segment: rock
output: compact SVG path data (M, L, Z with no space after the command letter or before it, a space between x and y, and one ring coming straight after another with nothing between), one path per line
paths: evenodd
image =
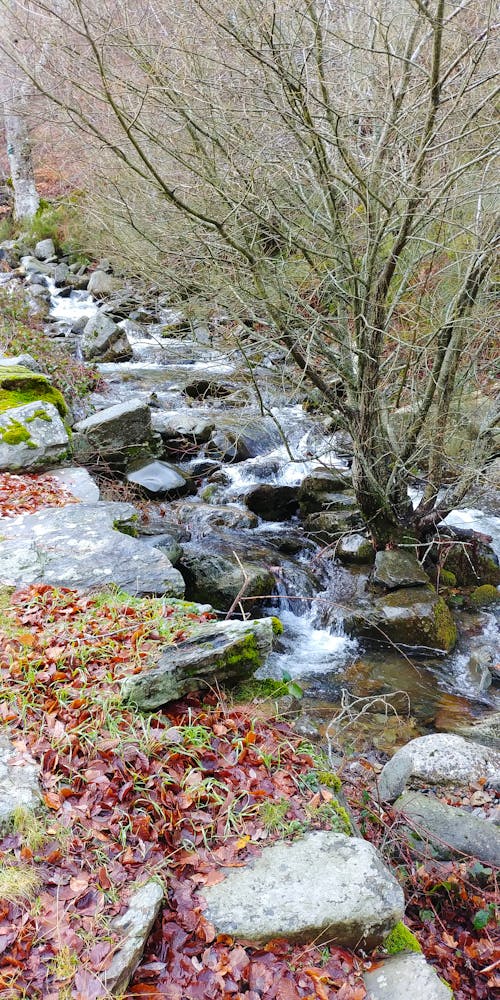
M318 468L309 475L305 477L300 486L298 496L301 512L303 516L307 514L321 511L326 508L333 509L329 504L329 498L332 494L336 495L351 486L349 474L334 470Z
M308 715L300 715L292 724L294 731L305 739L314 742L318 742L322 739L320 730L313 720Z
M445 804L433 795L427 795L420 792L408 791L399 797L394 804L394 811L404 814L412 823L410 835L412 839L417 835L419 851L425 851L426 841L430 844L432 856L448 861L455 853L470 855L487 864L500 866L500 830L491 822L467 812L463 809ZM415 823L416 830L412 831Z
M33 402L26 405L10 409L0 415L0 470L13 472L21 470L36 470L45 468L65 458L70 450L70 443L67 431L56 408L48 402Z
M146 536L140 538L141 543L145 545L149 545L164 552L174 567L177 566L182 556L183 550L178 541L172 534L168 533L158 535Z
M51 470L50 476L63 485L79 500L85 503L93 504L99 502L100 491L98 486L85 468L79 467L69 467L55 470Z
M113 920L111 928L120 937L110 965L103 974L103 983L107 995L120 996L124 993L141 958L148 938L161 907L165 891L158 881L151 879L131 895L126 912Z
M142 710L153 710L196 690L211 688L216 684L234 684L249 677L261 666L272 649L273 641L273 621L270 617L254 621L238 621L208 622L198 625L187 639L165 650L156 667L152 670L133 675L125 680L122 689L125 698L136 704Z
M184 412L156 410L152 415L152 421L153 429L161 435L165 443L171 442L174 447L176 442L187 440L193 444L202 444L208 441L214 428L214 420L203 411L191 410Z
M464 735L467 739L495 749L500 752L500 712L493 712L485 718L478 722L460 727L460 733Z
M237 530L254 528L258 522L256 515L243 508L221 505L209 504L186 501L170 505L170 512L180 524L187 525L198 538L211 533L214 528L223 528Z
M34 254L38 261L46 261L55 256L55 246L53 240L49 238L38 241L35 246Z
M84 329L81 345L83 356L87 361L96 360L103 362L112 362L127 361L131 359L133 355L132 348L124 331L120 329L114 321L102 311L89 319Z
M473 606L477 608L488 607L497 603L500 602L500 591L494 586L490 584L484 584L474 589L470 595L470 601Z
M431 582L415 555L399 549L380 551L376 553L374 570L372 576L373 583L385 587L390 590L398 588L427 585Z
M377 643L396 643L423 653L432 650L439 652L449 652L456 644L457 632L453 618L444 600L433 591L424 587L415 587L396 590L370 603L359 603L358 607L347 614L344 620L344 627L349 634Z
M371 844L363 840L335 832L313 831L292 843L278 842L264 849L261 855L244 868L229 869L223 882L202 889L207 905L206 917L215 925L216 932L262 944L274 938L282 938L298 943L327 941L339 946L370 949L376 947L402 917L404 910L404 898L402 890Z
M56 267L54 273L54 282L57 288L64 286L70 277L70 273L69 268L67 264L61 261Z
M484 541L480 539L474 531L455 529L448 529L450 536L450 543L454 537L457 541L446 554L445 569L454 573L459 586L466 586L475 587L487 584L495 586L500 586L500 567L498 559L492 547Z
M117 278L103 270L98 269L91 274L88 283L88 291L96 298L102 298L110 295L117 291L120 287L121 283Z
M41 368L38 361L29 354L22 354L12 357L0 357L0 368L16 368L21 367L35 373L41 373Z
M0 828L9 822L17 809L35 810L41 800L41 794L38 779L40 769L33 759L25 752L19 753L5 735L0 735Z
M51 404L56 407L62 417L67 416L67 407L61 393L52 386L47 376L22 366L10 363L0 366L0 414L14 407L19 407L32 402L41 401Z
M41 274L49 277L53 277L56 265L48 262L39 260L35 257L30 255L21 257L20 264L22 270L26 274Z
M266 484L260 484L245 494L244 499L246 506L265 521L280 521L287 520L297 512L298 506L297 498L298 488L293 486Z
M43 510L35 513L0 519L0 583L17 587L40 582L84 590L113 583L131 594L165 594L175 597L183 597L184 584L180 573L174 569L164 553L142 545L136 538L122 532L134 532L137 515L132 505L124 503L99 503L93 504L81 504Z
M379 792L381 799L391 801L397 798L405 788L416 782L420 785L458 785L466 787L482 778L493 779L500 775L500 754L488 748L469 742L459 735L445 733L438 733L416 738L398 750L392 758L385 764L379 779Z
M271 594L275 586L275 578L269 569L248 559L242 559L233 554L228 553L208 552L206 546L201 547L189 542L184 548L179 565L186 583L186 594L189 599L203 603L210 603L220 610L228 610L240 593L245 599L244 606L247 611L255 602L247 599Z
M162 461L155 461L144 465L137 469L127 474L126 478L128 482L139 486L150 496L154 498L173 498L194 491L194 485L174 466Z
M156 450L151 424L151 412L146 402L138 398L132 398L126 402L108 407L77 423L74 428L74 432L83 439L83 444L75 439L75 453L78 449L83 458L93 456L105 457L109 463L123 468L154 457Z
M431 965L427 963L423 955L416 952L403 952L382 962L373 971L365 972L363 977L367 992L367 1000L407 1000L411 998L415 1000L452 1000L453 995L451 989L443 983Z
M491 671L495 672L496 667L491 649L486 646L480 646L470 654L468 662L464 664L464 670L469 676L472 684L476 686L479 691L486 691L491 685L493 680Z
M360 526L360 515L353 505L352 511L325 511L310 513L304 520L304 528L308 536L318 544L323 546L334 545L339 541L342 536L348 536L354 528Z
M375 556L373 546L369 538L365 535L355 532L341 538L335 550L336 557L344 564L357 564L362 565L372 562Z
M218 456L224 461L238 462L264 454L275 449L282 441L279 431L273 420L265 417L244 417L240 415L232 417L229 413L217 417L216 429L211 437L209 448L210 454Z

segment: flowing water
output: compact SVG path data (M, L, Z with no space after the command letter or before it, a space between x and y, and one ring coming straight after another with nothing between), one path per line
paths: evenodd
M381 702L375 702L364 720L376 745L387 748L401 737L401 717L408 715L406 698L393 692L406 692L411 702L409 736L434 729L451 730L500 706L494 687L484 688L484 677L470 666L471 652L480 647L497 655L499 644L499 617L493 613L461 614L459 624L460 639L456 649L449 657L417 661L393 649L368 650L342 632L342 607L356 602L366 583L366 570L342 567L321 557L318 548L301 536L297 518L286 522L264 522L251 531L239 532L246 544L255 545L299 537L294 558L279 556L275 593L267 609L280 615L286 630L278 648L262 672L266 676L294 678L303 686L305 710L323 729L343 700L383 696L399 712L397 716ZM320 421L304 411L298 397L290 402L290 389L281 384L279 364L260 365L257 376L259 388L258 399L238 352L222 352L208 343L186 337L162 339L158 324L141 325L122 321L135 353L132 362L99 365L107 388L92 399L96 409L134 396L150 400L152 393L159 408L190 413L185 391L195 375L225 385L228 396L207 396L195 405L197 413L240 422L243 428L265 413L266 433L262 433L254 457L225 465L212 502L242 508L242 496L254 485L294 486L318 464L347 472L349 462L332 447L332 436L326 433ZM86 292L75 292L63 299L51 284L51 322L68 335L74 322L94 314L98 306ZM492 536L495 550L500 557L500 516L473 508L453 512L447 519L448 524L475 529ZM183 462L188 473L199 458L197 453Z

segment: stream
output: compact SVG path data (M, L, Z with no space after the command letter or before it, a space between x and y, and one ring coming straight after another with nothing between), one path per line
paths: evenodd
M348 732L358 746L365 740L384 752L416 735L434 730L454 731L500 707L498 688L485 686L481 671L471 665L471 653L479 648L498 655L500 628L499 612L456 612L460 641L450 656L416 660L392 648L370 649L343 633L342 607L354 603L366 584L367 567L347 567L321 554L321 549L303 535L300 519L296 516L286 521L260 521L253 529L239 529L234 543L267 548L278 560L275 595L264 604L262 613L278 614L286 628L279 647L261 673L265 676L294 678L304 690L303 713L323 732L342 702L345 719L356 712L357 699L387 696L389 707L380 700ZM224 421L237 421L252 432L252 455L239 461L212 462L207 475L198 472L207 456L202 445L195 453L172 460L185 472L196 477L198 492L189 502L209 502L246 510L242 497L255 485L296 486L320 462L322 466L348 472L349 463L341 437L325 430L324 422L301 406L307 390L286 383L280 358L266 357L258 361L253 384L241 353L217 349L208 330L202 326L162 339L161 327L179 313L159 309L159 323L140 323L126 318L121 323L134 350L131 362L98 365L106 388L89 399L95 410L135 397L146 399L159 409L189 414L192 408L224 428ZM78 354L80 338L72 329L97 311L98 305L85 291L63 296L50 281L51 303L47 334L72 338ZM494 510L473 508L453 512L446 521L459 527L473 528L491 536L495 552L500 556L500 518ZM185 393L198 377L208 387L201 401ZM208 545L216 543L217 526L208 535L200 517L200 535ZM220 394L210 391L212 383L220 388Z

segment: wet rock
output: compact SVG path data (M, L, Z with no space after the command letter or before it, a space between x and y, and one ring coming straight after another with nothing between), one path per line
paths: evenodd
M53 277L56 267L55 263L49 263L45 261L38 260L35 256L28 255L21 257L20 264L22 271L26 274L39 274L51 277Z
M473 684L476 685L479 691L485 691L491 686L493 678L491 670L494 674L496 666L491 649L487 647L480 647L471 653L467 662L465 668L469 675Z
M367 564L373 562L375 555L372 543L366 535L354 532L354 533L341 537L335 551L335 555L342 563L360 565Z
M433 591L423 586L396 590L370 603L366 601L348 613L344 621L345 630L350 634L377 643L395 643L411 648L417 653L432 650L439 652L449 652L456 644L457 632L453 618L444 600Z
M138 398L133 398L125 402L108 407L77 423L74 428L75 436L75 449L83 461L95 456L104 457L111 464L123 468L155 456L157 449L151 425L151 412L146 402Z
M206 622L195 627L192 634L186 640L166 649L155 668L127 678L122 686L123 696L143 710L153 710L193 691L211 688L217 683L232 685L251 676L265 661L273 647L273 621L270 617L254 621L242 621Z
M99 503L93 504L80 504L42 510L35 513L0 519L0 583L17 587L39 582L85 590L113 583L131 594L167 594L174 597L183 597L184 584L180 573L174 569L165 554L151 547L146 547L129 534L122 532L135 532L137 514L132 505L124 503Z
M41 800L41 794L38 780L40 768L26 752L20 754L5 735L0 735L0 828L9 822L16 811L20 808L32 811L38 806Z
M189 542L184 548L182 558L179 565L185 580L187 598L203 603L210 603L220 610L228 610L239 595L245 598L244 606L247 611L257 602L248 599L272 594L275 584L274 575L269 569L245 557L241 558L229 551L225 553L209 552L206 545L202 547Z
M64 459L70 451L70 443L67 431L55 406L49 403L36 401L23 406L12 408L0 414L0 470L6 471L35 470L46 468Z
M402 890L371 844L363 840L335 832L313 831L292 843L279 842L264 849L261 855L244 868L229 870L223 882L202 889L207 905L206 916L215 926L217 932L253 941L262 944L274 938L285 938L290 942L327 941L340 946L371 949L379 944L402 917L404 910L404 899Z
M127 474L126 478L128 482L141 487L147 495L156 498L174 498L195 490L192 481L188 479L174 466L162 461L150 462Z
M375 558L375 564L372 576L373 583L385 587L390 590L399 588L428 585L430 580L415 555L400 549L378 551Z
M255 487L245 494L244 500L247 507L264 520L271 521L280 521L287 520L297 512L298 506L297 494L299 489L293 486L266 484L262 484Z
M67 264L61 261L56 267L54 273L54 282L57 288L60 288L65 285L70 276L69 268Z
M55 256L55 246L53 240L49 238L37 242L34 249L34 256L40 261L46 261Z
M171 505L170 512L180 524L187 525L197 537L201 537L212 532L214 528L222 528L234 530L251 529L257 525L257 517L249 511L239 507L226 505L205 504L193 502L183 502Z
M166 446L171 442L174 448L178 446L179 441L189 441L192 445L202 444L208 441L214 428L214 421L205 411L189 410L184 412L156 410L152 415L152 422L154 430L160 434Z
M219 456L223 461L239 462L270 452L281 443L281 437L277 426L270 418L258 417L244 418L240 413L236 418L226 414L217 417L216 428L211 437L208 449L211 455Z
M185 394L190 398L200 400L214 398L218 399L222 398L226 398L233 392L235 387L231 385L210 380L197 378L189 382L185 387Z
M103 984L108 995L120 996L124 993L141 958L148 938L161 907L165 891L158 881L151 879L130 896L126 911L112 921L112 930L118 934L119 940L110 965L103 975Z
M486 584L500 586L500 566L497 556L487 541L481 540L476 532L472 531L455 529L448 529L450 536L450 541L456 538L456 543L451 547L446 556L445 569L454 573L459 586L466 586L475 587Z
M132 348L125 333L117 325L112 319L101 311L89 319L84 329L81 345L83 356L87 361L96 360L103 362L117 362L130 360L133 355Z
M364 973L363 977L367 992L367 1000L406 1000L410 997L416 1000L452 1000L452 992L448 986L443 983L432 966L428 964L422 954L415 952L404 952L384 960L375 970Z
M458 731L469 740L495 749L500 753L500 712L493 712L482 720L471 725L463 725Z
M308 536L318 544L326 546L336 544L344 536L351 534L353 528L358 527L360 523L359 513L356 509L340 511L322 511L309 514L304 520L304 528Z
M181 558L183 550L178 541L172 534L168 533L163 534L142 536L139 540L145 545L149 545L164 552L167 557L173 566L177 566Z
M418 836L419 851L426 853L426 844L430 847L432 856L447 861L457 853L470 855L487 864L500 865L500 830L491 822L467 812L463 809L445 804L433 795L428 795L414 791L407 791L395 801L394 810L408 818L412 824L410 837ZM413 824L417 827L414 833Z
M466 787L482 778L493 779L500 774L500 753L467 741L462 737L455 734L439 733L416 738L397 751L384 767L379 778L379 793L382 800L392 801L400 795L404 789L413 785L421 786L448 785L460 785Z
M109 296L120 288L121 283L116 277L104 270L98 269L90 276L88 283L88 292L98 299Z
M344 474L339 471L319 468L303 479L299 489L298 496L302 516L327 509L331 510L339 509L337 505L342 502L337 495L351 486L350 478L348 473Z

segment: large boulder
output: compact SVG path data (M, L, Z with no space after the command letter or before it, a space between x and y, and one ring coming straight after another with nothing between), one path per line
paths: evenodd
M407 587L429 585L430 580L415 555L400 549L378 551L375 558L375 564L372 576L373 583L384 587L389 590Z
M140 487L150 497L172 499L194 491L194 484L178 468L163 461L153 461L140 466L127 474L127 481Z
M108 407L77 423L74 428L75 436L75 452L83 460L89 460L93 457L103 457L111 464L123 468L148 460L155 456L158 447L152 429L150 408L142 399L133 398L125 402Z
M212 533L215 528L220 528L236 530L254 528L258 522L256 515L244 508L235 506L200 503L193 501L183 501L169 505L169 513L179 524L187 526L197 538Z
M33 759L25 752L18 752L13 745L5 735L0 735L0 828L9 822L18 809L33 811L38 806L41 800L41 793L38 779L40 769Z
M293 486L268 484L259 484L246 493L244 497L245 504L251 511L267 521L278 521L287 520L298 511L297 487Z
M345 628L348 633L372 642L402 645L423 653L432 650L438 652L448 652L454 647L457 637L457 630L452 616L444 600L433 591L424 586L398 589L371 602L360 603L357 607L348 613L344 621Z
M11 359L9 363L4 363L0 366L0 414L14 407L18 407L32 402L39 401L52 404L64 418L67 414L67 407L61 392L52 386L47 376L23 365L15 364L16 359Z
M183 552L179 565L186 583L186 594L189 599L203 603L210 603L221 610L229 610L236 598L240 595L245 598L244 605L247 610L259 602L248 599L271 595L275 586L275 578L271 570L249 558L242 558L230 552L208 552L206 546L202 547L193 543L183 546Z
M482 779L491 779L498 778L500 774L500 752L468 741L459 735L446 733L437 733L415 738L398 750L384 766L379 779L379 793L382 800L394 800L408 787L422 786L451 785L467 786Z
M72 451L67 431L57 409L52 404L44 402L34 402L0 413L0 471L38 470L50 466L64 459Z
M318 468L305 477L300 486L298 496L302 516L327 509L331 510L338 509L339 499L337 495L352 485L349 473L338 470L333 470Z
M376 967L365 973L363 977L367 992L367 1000L407 1000L411 998L415 1000L452 1000L452 991L439 977L436 971L425 959L423 955L417 952L403 952L389 958L381 963L376 963Z
M408 791L399 797L394 804L395 811L405 816L411 823L411 830L415 829L418 839L419 851L424 852L427 842L433 856L446 860L458 853L470 855L485 863L500 866L500 831L494 823L474 815L461 808L448 805L434 796L414 791Z
M30 514L0 519L0 583L17 587L41 582L56 586L86 589L113 584L132 594L165 594L175 597L183 597L184 583L179 572L173 568L165 554L150 546L146 547L129 533L134 532L137 515L132 505L124 503L99 503L93 504L81 504L43 510Z
M156 410L152 415L153 429L160 434L168 451L178 449L182 442L189 442L193 445L207 443L214 428L214 419L205 411L193 409L183 411L170 411Z
M381 944L386 936L402 918L404 911L403 891L372 845L366 841L335 832L313 831L292 843L278 842L264 849L261 855L246 867L228 870L224 882L202 889L207 905L206 917L214 924L217 932L263 944L273 938L284 938L292 942L326 942L345 947L371 949Z
M96 298L104 298L116 292L121 287L121 282L116 277L104 270L96 269L91 275L88 284L88 291Z
M252 675L255 670L263 664L273 645L273 619L265 618L254 621L237 621L209 622L198 625L186 640L166 648L155 668L132 676L125 681L122 688L125 697L136 704L140 709L153 710L196 690L210 688L217 683L234 684Z
M81 347L84 358L88 361L112 362L129 361L133 355L132 348L124 331L108 316L104 312L100 312L90 318L85 326L81 343Z

